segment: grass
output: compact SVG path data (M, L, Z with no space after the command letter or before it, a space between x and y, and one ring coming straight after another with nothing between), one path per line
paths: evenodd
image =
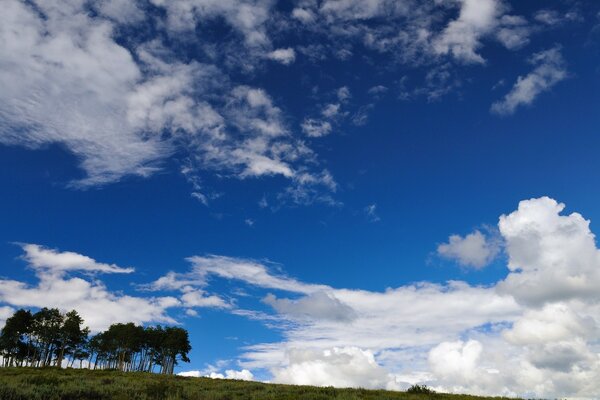
M463 395L437 394L395 392L379 390L351 389L336 389L329 387L296 386L204 378L189 378L142 373L126 373L114 371L96 371L72 369L61 370L54 368L39 369L29 368L0 368L0 400L158 400L345 400L444 400L488 400L501 398L482 397Z

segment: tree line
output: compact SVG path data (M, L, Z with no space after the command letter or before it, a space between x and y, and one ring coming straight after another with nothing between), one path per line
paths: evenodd
M84 326L84 319L74 310L63 314L57 308L43 308L33 314L30 310L19 309L7 319L0 333L0 347L1 365L5 367L27 366L32 367L73 367L77 361L80 368L99 369L115 369L123 371L155 372L163 374L173 374L174 368L180 361L189 362L188 354L191 350L188 333L185 329L177 327L150 326L146 327L136 325L132 323L119 323L111 325L107 330L90 337L90 329Z

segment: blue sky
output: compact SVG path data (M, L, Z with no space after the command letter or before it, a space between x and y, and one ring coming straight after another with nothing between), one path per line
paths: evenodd
M191 332L192 363L179 366L179 372L291 383L400 389L423 382L440 390L545 397L599 397L598 299L600 260L593 233L600 219L598 166L600 7L592 1L511 2L503 0L386 1L324 0L274 1L268 0L8 1L0 18L0 222L0 324L16 307L78 308L95 331L118 321L180 324Z

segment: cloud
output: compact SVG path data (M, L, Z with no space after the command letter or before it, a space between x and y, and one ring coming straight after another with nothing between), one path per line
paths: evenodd
M296 56L295 52L293 48L284 48L278 49L273 51L268 54L268 58L281 63L285 65L289 65L295 61Z
M388 379L385 369L378 365L372 352L353 347L335 348L325 350L293 349L286 354L287 364L284 368L277 368L273 370L273 382L301 385L376 388L387 387Z
M460 341L450 342L443 342L431 349L428 356L428 360L433 373L443 379L450 380L457 378L463 380L465 376L469 377L473 376L482 351L482 347L481 343L475 340L470 340L467 342Z
M501 3L496 0L462 0L460 12L458 18L450 22L443 32L435 41L433 45L435 52L439 54L450 54L457 59L467 63L483 63L484 59L476 52L481 45L480 39L492 31L497 23L497 18L501 10Z
M370 88L368 91L369 94L375 96L379 96L384 94L389 90L388 87L382 85L378 85Z
M309 294L329 288L324 285L305 284L295 279L282 275L273 275L266 266L253 260L244 259L213 255L207 256L194 256L187 259L193 266L191 275L200 279L205 280L210 276L214 276L226 279L239 280L262 288L283 290L291 292Z
M567 397L594 398L598 397L597 379L600 375L600 364L598 360L599 312L598 250L587 221L578 214L561 215L564 206L548 197L522 201L516 211L499 218L499 234L505 243L509 262L507 278L488 286L476 286L454 281L444 284L420 283L388 289L382 292L328 287L296 299L290 299L269 295L264 300L281 316L291 320L293 324L272 323L265 314L262 320L272 329L281 330L281 341L247 346L240 358L241 366L252 369L269 369L275 381L283 383L389 388L404 388L413 383L423 383L442 391L528 397ZM304 282L285 277L295 283L271 283L276 278L268 268L255 265L251 270L261 272L259 280L251 273L219 274L253 286L301 293ZM455 243L473 240L480 251L488 239L476 233L455 239ZM344 315L337 301L353 310L353 318L344 320L330 317ZM469 260L484 260L488 252L479 257L472 256Z
M568 22L575 21L583 19L577 9L577 4L568 11L563 13L561 13L552 9L543 9L539 10L534 13L534 19L538 22L553 27Z
M312 118L307 118L302 122L301 126L302 130L307 136L312 137L320 137L328 135L332 130L332 126L330 122L321 120L317 120Z
M138 5L138 1L122 0L101 0L92 5L102 15L110 18L124 24L130 24L142 21L145 17L143 10Z
M490 263L500 251L500 247L498 241L491 237L487 237L478 230L463 237L459 235L450 235L448 243L440 244L437 249L438 256L456 261L462 266L469 267L476 269L481 269Z
M600 285L600 252L596 246L595 236L589 229L590 222L577 213L561 215L565 205L547 197L521 201L517 210L510 214L501 216L499 224L500 231L505 240L509 261L508 266L510 273L498 286L499 291L512 295L521 303L534 306L540 306L546 303L579 299L600 299L598 289Z
M0 327L4 326L6 320L14 314L15 310L14 308L7 306L0 306Z
M376 204L372 204L367 206L363 209L367 217L370 222L375 222L380 221L380 217L377 213L377 206Z
M215 295L207 295L202 291L196 290L186 292L181 296L181 300L185 307L201 307L220 308L227 309L233 307L220 297Z
M142 75L131 54L112 40L113 25L105 20L91 18L73 2L57 7L49 3L39 3L36 7L19 1L9 0L4 5L4 10L0 19L2 43L0 54L4 66L0 72L0 81L3 88L0 98L0 143L22 145L33 149L55 143L62 143L76 155L88 176L80 184L100 184L116 180L125 175L147 176L158 168L157 162L171 152L169 145L154 135L140 135L126 121L126 99Z
M36 285L5 279L0 281L0 304L7 304L1 310L6 315L12 308L51 306L68 309L75 305L93 329L101 329L110 323L123 321L175 323L165 311L176 306L194 314L193 307L212 307L261 322L281 335L278 341L246 345L238 360L239 366L249 371L257 369L269 371L275 382L398 389L413 383L423 383L442 391L511 396L555 398L560 397L597 398L599 394L596 383L600 378L599 343L600 283L600 253L587 221L578 213L563 215L564 205L547 197L521 201L516 210L500 217L498 226L508 259L508 275L495 284L478 286L455 280L442 284L422 282L376 291L340 288L304 282L278 271L275 265L254 260L212 255L190 257L191 269L186 273L170 272L144 288L155 290L179 292L179 297L137 297L112 293L99 280L91 281L70 275L77 272L69 263L42 262L38 265L68 265L59 275L31 266L39 277ZM275 315L260 309L238 309L236 297L241 296L239 290L213 295L208 292L215 279L229 280L255 289L242 295L261 299L275 310ZM188 374L243 378L244 373L223 373L216 369ZM258 290L279 293L255 296ZM50 250L51 258L65 253Z
M181 372L177 374L178 376L189 377L206 377L214 379L230 379L239 380L250 381L254 380L254 376L251 371L245 369L240 370L226 370L225 373L220 373L212 371L207 373L197 370L187 371Z
M128 322L141 323L152 322L175 323L177 322L166 313L168 309L181 306L180 301L173 297L138 297L111 292L99 279L89 280L68 275L77 272L88 272L129 273L133 271L122 269L114 265L100 264L88 257L70 252L60 252L35 245L25 245L23 249L26 253L23 258L36 272L38 281L34 285L7 279L0 279L0 302L15 307L55 307L65 311L76 308L92 331L96 332L107 328L110 324L118 322Z
M200 187L197 177L201 171L212 171L222 176L242 179L280 175L292 181L299 174L318 174L316 155L288 129L282 112L263 89L234 83L228 76L229 62L209 57L203 62L182 60L157 37L143 42L136 37L120 40L125 24L149 23L159 32L165 29L187 41L194 38L181 33L208 19L223 19L245 38L241 48L253 53L252 58L233 50L249 65L259 65L271 48L265 24L269 17L271 2L258 0L239 3L212 1L152 2L158 7L165 9L167 24L158 17L149 19L138 3L118 0L102 0L89 5L97 12L89 13L86 3L70 0L60 7L44 2L24 2L9 0L0 19L0 57L4 66L0 72L0 144L22 146L38 150L57 143L75 155L85 175L70 183L77 188L106 185L130 176L147 177L162 169L165 160L176 155L185 155L185 176L192 183L194 196L207 205L210 197ZM270 54L280 61L290 62L294 49L278 49ZM202 43L203 50L210 44Z
M531 35L532 29L526 19L520 16L504 15L499 20L499 26L496 33L496 36L499 42L509 49L517 49L522 47L529 43L529 36Z
M182 0L178 1L158 0L149 0L155 5L164 9L167 14L167 22L170 29L177 33L194 29L198 25L214 19L222 18L242 36L246 45L252 47L261 47L269 45L270 41L267 34L265 24L270 16L270 12L273 2L268 0L248 0L234 1L204 0Z
M79 271L109 273L123 273L128 274L134 272L134 268L123 268L113 264L100 263L87 256L72 252L59 252L53 249L48 249L36 244L23 244L22 247L25 253L22 257L31 267L39 271L52 274L54 273L63 274L68 271Z
M279 313L292 318L305 318L325 320L344 321L350 321L354 319L356 315L355 311L350 307L342 302L333 295L323 291L310 294L297 300L283 299L278 299L272 294L267 295L262 301L271 306Z
M519 76L516 82L509 93L502 99L492 104L491 109L492 112L499 115L506 115L513 114L520 106L532 104L539 95L551 89L558 83L568 77L566 67L559 47L555 47L535 54L530 58L529 63L533 65L534 69L528 74L524 76Z
M445 53L461 63L483 61L479 53L486 38L498 40L511 49L526 45L530 31L524 17L507 14L510 9L499 0L444 2L394 1L388 0L300 1L290 13L282 13L271 0L218 1L212 0L149 1L157 13L149 12L148 3L117 0L99 0L89 3L73 0L63 2L61 7L41 1L24 2L8 0L0 20L2 70L0 74L0 143L36 149L58 144L76 157L83 173L70 184L78 188L106 185L128 177L148 177L166 167L169 157L183 158L185 176L193 187L192 196L207 206L211 202L210 189L201 186L199 176L208 171L222 177L241 179L284 176L286 183L277 199L302 204L322 203L338 205L327 185L299 186L301 176L312 175L317 180L323 173L316 153L303 141L303 136L314 138L331 134L346 118L356 125L365 124L371 103L352 110L350 89L344 85L317 101L313 114L300 119L300 127L287 124L292 119L263 88L254 86L256 71L268 72L269 59L286 64L294 62L297 49L315 62L335 56L343 63L360 45L410 67L428 65L425 93L433 99L459 86L457 79L447 79ZM124 41L123 33L139 25L156 35L130 35ZM216 25L230 33L216 39L207 33ZM194 57L186 57L181 50L187 48L198 49ZM293 36L297 41L292 48L287 39ZM181 45L171 49L166 44L175 42ZM275 48L273 37L283 44Z
M302 131L309 137L320 137L325 136L332 132L334 126L339 124L343 119L347 117L349 113L344 108L352 96L350 90L347 86L342 86L335 91L335 99L333 102L327 103L320 108L320 116L313 118L306 117L301 124Z

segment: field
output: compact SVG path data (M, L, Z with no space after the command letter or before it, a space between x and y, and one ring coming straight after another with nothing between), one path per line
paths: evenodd
M249 400L290 400L294 399L313 400L393 400L397 399L416 400L442 399L453 400L490 400L494 398L462 395L436 394L412 394L377 390L324 388L304 386L281 385L239 381L202 378L192 378L144 373L126 373L114 371L94 371L73 369L61 370L54 368L37 369L27 368L0 368L0 400L106 400L110 399L121 400Z

